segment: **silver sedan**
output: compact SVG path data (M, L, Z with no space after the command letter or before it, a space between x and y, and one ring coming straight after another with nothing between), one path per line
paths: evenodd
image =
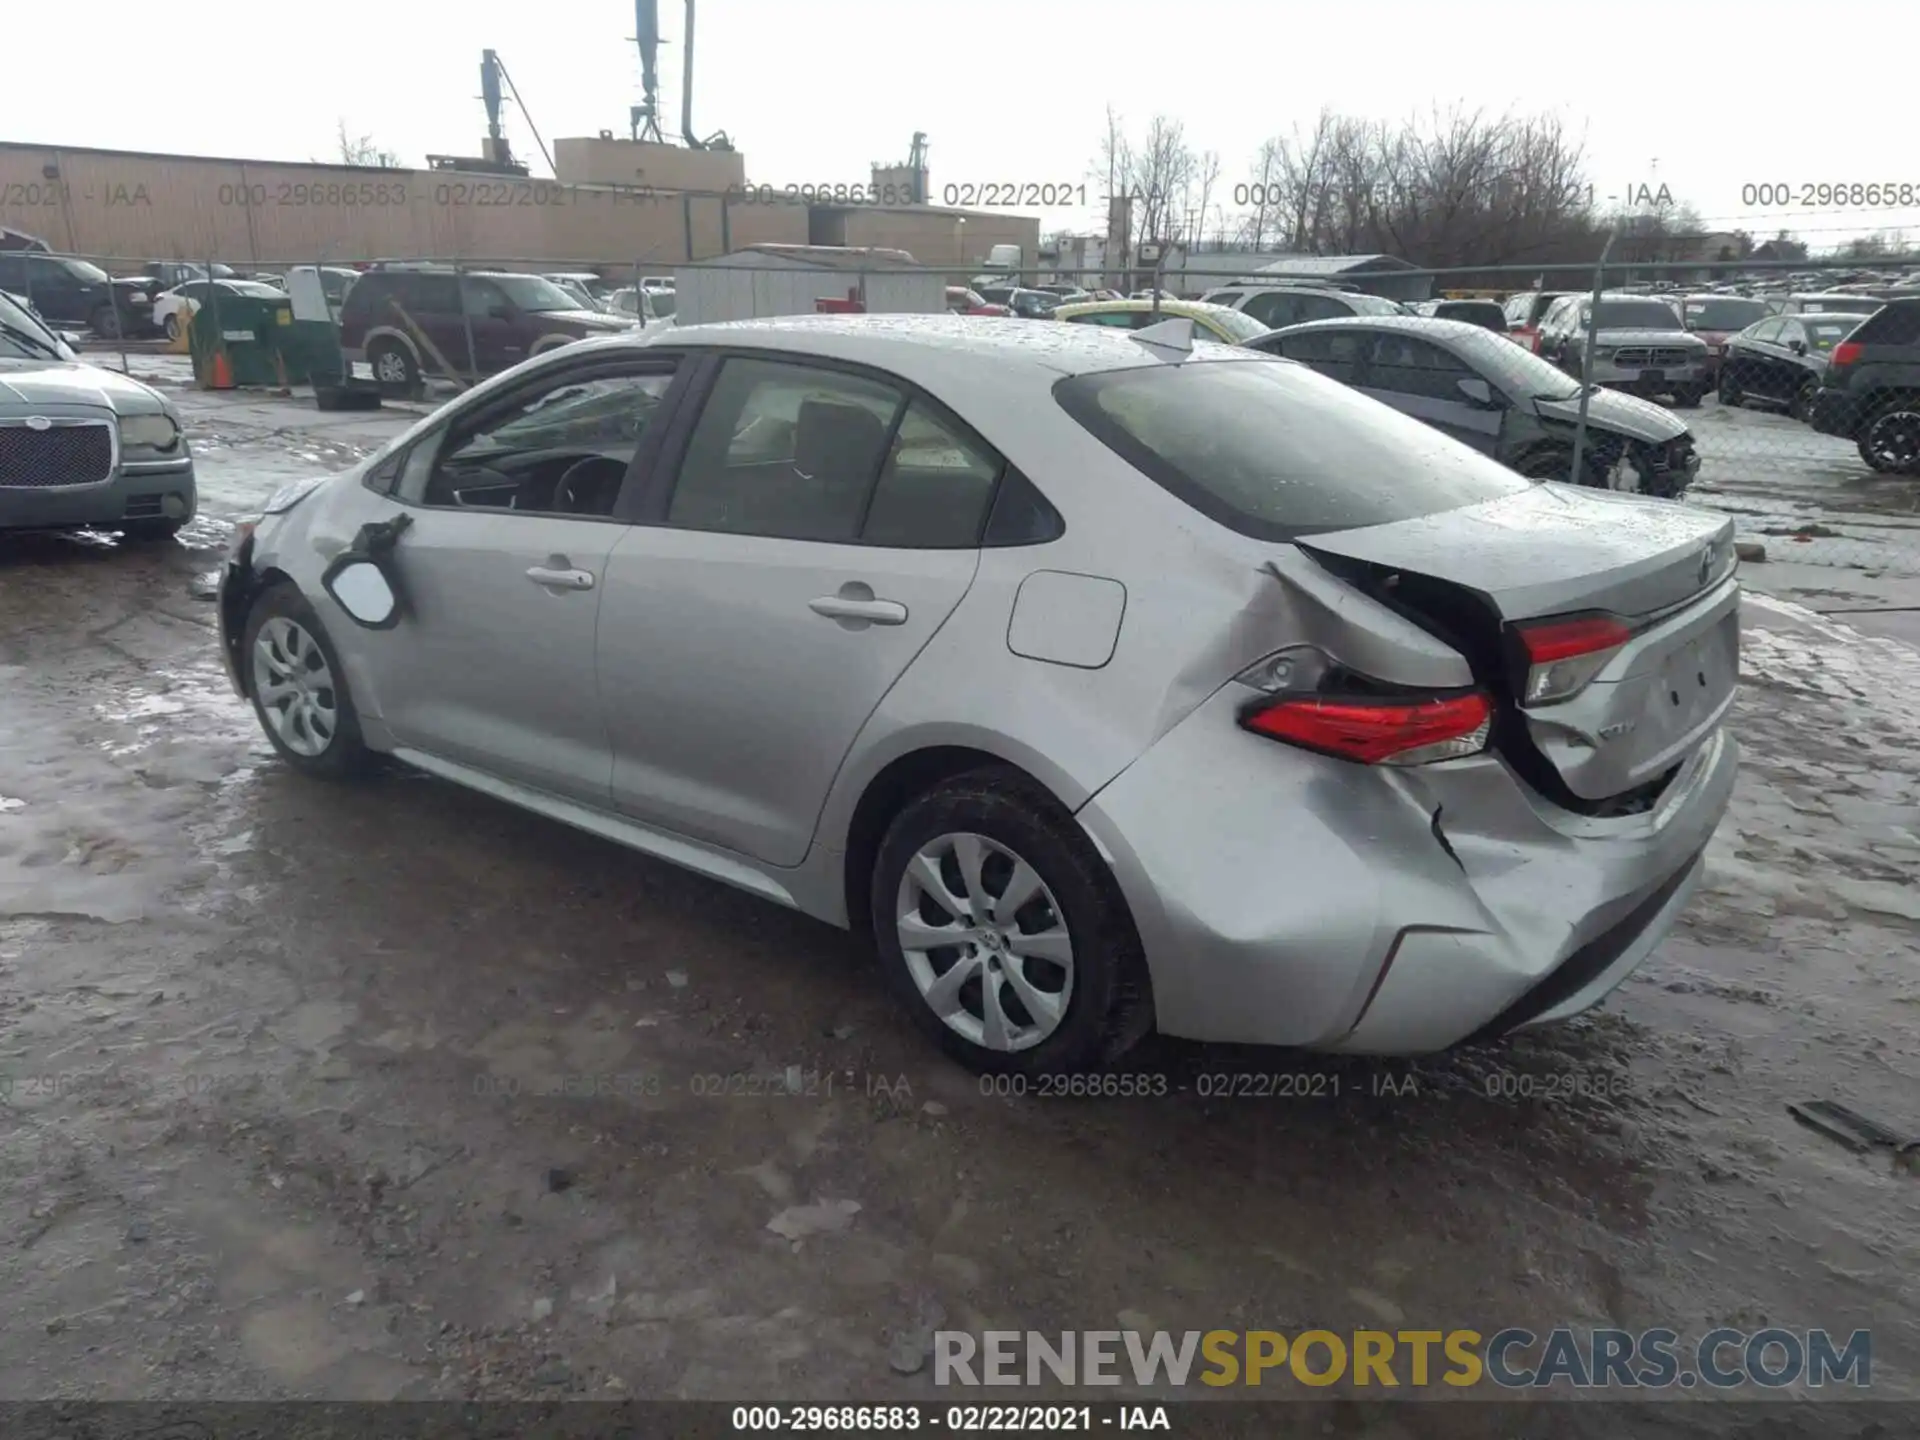
M1199 340L1178 319L1139 333L953 317L802 317L582 342L496 377L432 415L352 472L287 488L237 537L221 586L222 639L234 682L293 769L344 778L386 756L872 937L884 978L920 1026L966 1065L1039 1073L1109 1063L1145 1033L1374 1053L1419 1053L1570 1016L1598 1002L1658 944L1688 899L1733 784L1739 593L1730 520L1676 504L1538 483L1297 363Z

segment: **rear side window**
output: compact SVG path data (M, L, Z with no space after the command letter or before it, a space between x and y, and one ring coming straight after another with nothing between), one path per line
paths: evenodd
M1443 434L1301 366L1254 359L1131 368L1061 380L1054 396L1072 417L1124 459L1200 512L1242 534L1273 541L1397 521L1475 504L1525 489L1531 482Z
M956 424L916 398L902 415L860 533L864 543L899 548L971 548L978 545L1001 468L999 458Z

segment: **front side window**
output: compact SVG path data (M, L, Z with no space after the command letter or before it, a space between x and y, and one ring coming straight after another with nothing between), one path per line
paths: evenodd
M668 506L667 523L685 528L801 540L855 543L904 396L897 388L863 376L784 362L728 357L694 429Z
M552 377L501 408L490 410L470 423L455 422L426 475L420 504L592 518L609 516L640 443L674 376L672 360L656 360L617 370ZM416 477L410 464L402 488L410 494Z

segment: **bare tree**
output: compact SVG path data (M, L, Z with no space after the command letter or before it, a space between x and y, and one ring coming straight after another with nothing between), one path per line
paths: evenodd
M1187 243L1190 250L1198 248L1202 241L1211 218L1215 191L1221 172L1221 157L1217 151L1207 150L1199 156L1193 167L1194 212L1195 218Z
M341 163L353 166L397 168L401 165L398 153L379 146L370 135L350 136L343 116L338 122L337 131L338 158Z

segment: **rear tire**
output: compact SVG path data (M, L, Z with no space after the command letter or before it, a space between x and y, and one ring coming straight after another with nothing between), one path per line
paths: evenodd
M1675 392L1674 401L1675 408L1697 408L1701 403L1705 392L1704 388L1690 388Z
M166 339L171 342L178 341L181 329L181 323L177 313L170 313L165 318L163 325L163 331Z
M905 806L889 826L876 854L870 909L873 938L886 983L919 1028L957 1062L980 1073L1057 1074L1099 1067L1120 1058L1153 1028L1151 987L1139 938L1111 873L1069 814L1035 783L1011 769L989 767L950 779ZM1023 895L1010 914L996 908L1017 886ZM955 941L941 944L939 929L952 929Z
M1920 401L1890 405L1863 428L1856 442L1861 458L1876 472L1894 474L1920 473Z
M252 601L244 631L238 662L249 696L266 736L281 759L302 773L331 780L355 779L373 770L377 758L365 745L338 654L312 608L293 584L284 581L269 586Z

